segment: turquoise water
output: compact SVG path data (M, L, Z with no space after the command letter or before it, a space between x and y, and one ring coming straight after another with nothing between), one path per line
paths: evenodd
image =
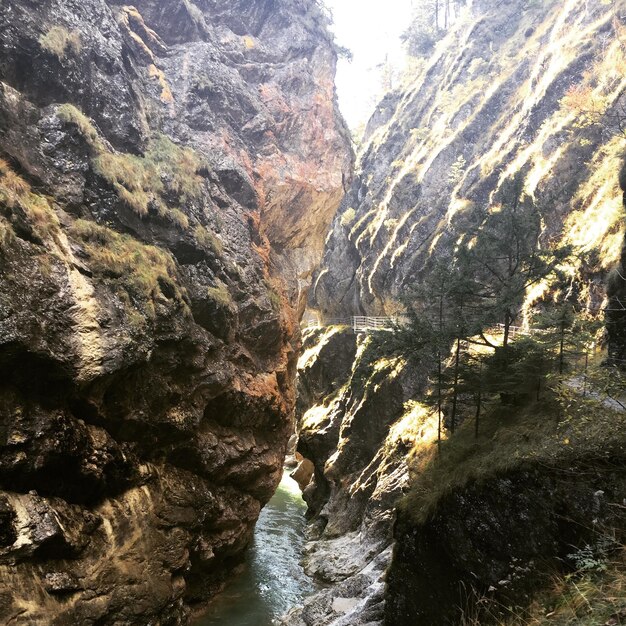
M211 605L206 614L196 622L194 626L272 626L274 620L302 601L305 596L314 591L314 583L304 573L300 565L301 553L304 541L304 514L306 507L297 484L285 473L276 493L261 513L256 527L254 540L250 548L245 570L233 580Z

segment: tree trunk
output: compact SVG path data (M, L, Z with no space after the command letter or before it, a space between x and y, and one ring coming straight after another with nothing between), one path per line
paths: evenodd
M439 351L438 356L438 436L437 438L438 450L440 453L441 446L442 424L442 360L441 351Z
M451 431L454 435L456 424L457 405L458 395L458 386L459 370L460 348L461 341L460 337L457 337L457 342L455 356L454 376L453 391L453 399L451 421Z
M565 319L561 323L560 343L559 354L559 374L562 375L564 371L564 350L565 328Z
M482 362L480 362L479 370L478 389L476 400L475 428L475 438L478 438L479 432L479 424L481 412L482 404Z
M587 349L585 352L585 366L584 375L583 398L587 397L586 396L587 390L588 364L589 355Z
M441 348L439 348L438 353L438 437L437 441L438 447L438 454L441 450L442 420L442 357ZM440 296L439 317L439 329L440 335L439 339L441 342L441 336L443 332L443 295Z
M509 341L510 329L512 323L512 319L509 311L506 311L504 321L504 330L503 347L505 351L507 350Z

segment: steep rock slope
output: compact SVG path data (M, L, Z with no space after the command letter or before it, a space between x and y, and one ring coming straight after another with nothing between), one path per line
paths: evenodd
M140 1L131 6L103 0L15 0L0 7L0 622L80 624L183 623L190 606L212 596L249 540L255 520L279 480L293 406L297 317L327 224L338 203L352 163L345 131L335 106L333 83L335 52L315 2L291 0L243 0L239 2Z
M522 175L525 195L532 197L542 216L542 247L562 242L573 247L568 295L599 317L606 306L610 355L624 359L623 272L624 212L619 176L626 145L621 131L626 83L626 3L586 2L582 0L496 3L474 0L430 57L415 64L405 85L382 100L368 127L353 182L334 221L309 302L325 321L361 314L393 316L403 311L402 298L427 275L434 259L450 257L457 245L456 235L476 207L496 209L498 195L512 176ZM313 544L309 567L315 572L315 551L319 551L318 575L340 571L351 555L341 553L332 540L343 534L345 546L356 529L357 544L368 546L368 510L360 505L361 490L375 484L377 516L392 521L399 494L407 487L421 495L402 509L394 531L395 546L384 595L369 594L371 554L342 578L339 584L310 600L298 614L304 624L380 623L383 603L386 625L435 626L460 623L460 609L474 610L478 599L490 610L525 603L550 567L562 567L571 551L609 536L622 536L626 524L620 504L624 496L623 413L604 413L604 406L571 399L580 412L570 420L547 396L524 410L505 407L476 440L469 420L449 442L450 464L435 462L436 420L423 404L426 374L404 364L395 374L384 341L380 350L356 356L361 368L372 368L372 385L352 373L341 390L311 395L308 382L301 397L308 399L300 414L300 451L314 466L312 482L304 492L323 532L321 542ZM528 290L526 304L549 300L549 283ZM367 407L374 409L356 429L351 422ZM323 336L310 354L323 360ZM406 382L389 395L388 386L399 379ZM308 381L316 368L303 368L302 377ZM387 435L407 447L390 445ZM391 482L389 499L380 496ZM407 457L414 472L406 476Z
M306 331L298 367L298 399L296 412L298 427L298 451L304 459L302 467L312 464L311 477L302 494L309 507L310 533L304 557L305 571L326 585L323 590L307 599L303 605L289 614L283 623L290 626L355 626L359 624L381 624L384 617L384 572L390 563L395 503L402 494L408 478L407 453L414 444L431 433L424 425L416 404L408 401L425 385L426 377L399 357L388 357L380 343L368 335L356 335L350 327L332 326L324 329Z
M525 193L533 196L544 217L543 242L562 240L577 247L580 261L571 267L583 302L597 310L605 296L602 280L619 259L624 233L623 210L618 178L624 142L618 121L623 117L623 92L626 85L624 38L626 7L623 2L602 3L579 0L536 2L517 1L502 3L474 1L429 58L413 66L405 86L383 99L369 124L355 179L335 220L312 298L312 306L331 317L358 314L395 314L398 300L420 277L429 259L447 253L453 245L445 230L463 219L473 206L488 206L506 179L519 172L525 177Z

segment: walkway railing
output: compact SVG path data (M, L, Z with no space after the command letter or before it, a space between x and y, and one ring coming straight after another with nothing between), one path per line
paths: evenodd
M394 326L401 325L408 322L408 319L401 317L375 316L351 316L353 317L335 318L326 318L323 320L310 320L301 324L302 328L318 328L337 325L342 325L349 326L356 332L366 332L372 330L391 330Z

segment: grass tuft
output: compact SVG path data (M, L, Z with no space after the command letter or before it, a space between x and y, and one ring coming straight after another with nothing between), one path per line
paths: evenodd
M36 236L42 241L49 239L57 239L60 229L58 217L47 198L32 191L30 185L14 171L5 160L0 159L0 203L12 209L19 206ZM4 239L8 242L6 229L10 227L6 225L4 229Z
M63 122L75 125L91 146L99 150L105 150L99 139L98 132L88 117L81 112L78 108L71 104L67 103L59 106L57 110L57 117Z
M75 125L86 139L92 150L92 164L95 172L111 184L120 199L140 217L146 217L152 208L159 215L185 230L189 228L189 219L179 207L170 208L164 196L176 198L177 203L184 204L201 197L203 190L203 179L198 173L205 165L199 157L192 149L180 147L164 135L158 134L153 137L145 154L141 156L124 153L112 152L99 137L98 132L90 120L72 104L64 104L58 108L57 115L63 122Z
M212 300L222 307L226 308L230 308L232 306L233 302L232 296L227 288L224 284L220 283L217 287L207 287L207 296Z
M480 616L474 616L471 608L461 622L461 626L480 626L485 623L485 615L492 618L489 623L499 626L616 626L626 623L626 550L621 548L608 558L602 570L591 572L579 571L566 575L555 575L549 588L543 593L526 609L509 607L497 602L491 598L478 598L477 606L480 610Z
M194 230L194 235L198 244L206 251L215 255L220 257L223 253L223 243L212 233L203 226L199 225Z
M54 26L39 38L39 42L42 48L58 57L60 61L65 58L68 52L75 54L79 54L82 49L82 43L80 33L74 30L70 31L61 26Z
M175 263L170 255L157 247L144 244L131 237L90 221L79 219L73 223L69 231L70 236L81 243L88 259L88 265L93 274L116 287L123 301L133 305L152 319L156 316L155 306L156 302L165 298L185 306L183 293L177 284Z

